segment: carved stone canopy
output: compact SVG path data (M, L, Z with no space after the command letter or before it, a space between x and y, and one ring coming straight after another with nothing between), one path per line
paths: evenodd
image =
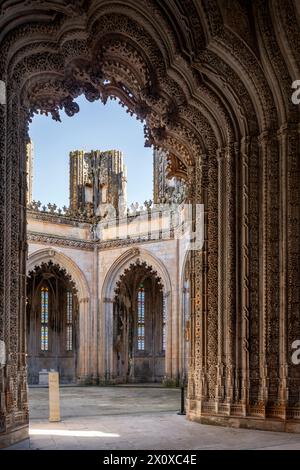
M130 264L130 266L124 270L124 273L120 277L116 284L115 293L115 298L117 298L124 289L130 292L136 292L140 284L144 282L144 279L151 278L159 291L163 291L163 286L162 281L155 270L145 262L141 262L139 259L135 262Z
M57 264L53 263L51 260L48 262L42 262L39 266L35 266L34 270L30 271L28 274L28 284L32 283L35 278L43 277L45 279L49 279L54 278L62 280L67 283L70 289L76 294L77 290L75 283L72 278L70 274L68 274L66 270ZM49 250L49 255L51 251L55 252L53 250Z

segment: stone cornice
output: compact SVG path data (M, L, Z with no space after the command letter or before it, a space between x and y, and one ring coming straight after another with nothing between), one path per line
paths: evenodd
M73 239L57 236L53 236L48 234L44 234L36 232L35 233L28 231L27 236L28 242L48 244L56 246L56 245L82 249L86 250L93 251L95 242L91 241L84 241L77 239Z
M117 239L105 241L93 240L89 241L85 241L78 239L74 239L57 236L50 235L37 232L32 232L28 231L27 235L27 239L29 243L36 243L49 244L55 246L65 246L84 250L93 251L96 246L99 251L112 248L117 248L132 245L134 244L162 242L162 241L167 242L172 239L148 239L148 237L143 237L128 239Z

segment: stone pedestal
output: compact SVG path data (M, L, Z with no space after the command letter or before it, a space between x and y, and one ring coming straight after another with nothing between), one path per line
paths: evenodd
M49 386L48 385L48 371L46 369L42 369L39 373L39 385Z
M56 422L60 421L60 409L59 386L59 376L58 372L49 372L49 421L52 422Z

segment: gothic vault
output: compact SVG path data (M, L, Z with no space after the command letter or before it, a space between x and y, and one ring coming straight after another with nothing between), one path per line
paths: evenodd
M145 143L169 152L171 174L185 179L187 186L186 202L205 204L205 243L203 249L192 252L189 267L191 326L190 330L188 392L188 418L203 422L278 430L300 431L300 366L292 361L292 345L300 336L300 206L299 105L292 100L293 82L300 79L299 17L300 3L296 0L139 0L108 1L104 0L3 0L0 11L0 67L1 93L0 116L0 332L1 348L0 381L0 442L2 446L26 437L28 430L25 324L26 270L27 247L26 228L26 143L28 139L28 123L35 112L47 113L59 121L62 110L71 116L80 111L73 99L82 94L91 101L117 96L128 112L145 121Z

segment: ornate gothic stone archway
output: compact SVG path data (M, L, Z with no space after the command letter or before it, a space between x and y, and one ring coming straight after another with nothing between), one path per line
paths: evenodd
M78 294L78 298L80 302L88 301L90 297L90 290L86 279L84 274L81 270L76 264L73 260L64 254L52 248L45 248L37 250L29 255L26 268L28 273L35 268L34 267L39 265L43 263L47 263L50 261L63 267L72 278L74 280Z
M163 284L161 279L151 266L137 259L135 263L131 263L129 267L122 273L117 282L113 302L113 341L114 357L113 374L118 382L162 382L165 378L165 363L170 324L168 325L168 314Z
M145 249L133 248L125 251L112 265L105 276L101 293L102 306L100 314L100 341L101 347L99 353L99 357L100 369L99 374L101 379L105 382L114 382L116 378L115 367L115 356L113 336L114 324L114 303L116 292L120 278L123 274L129 270L131 266L142 263L150 269L161 279L162 293L165 303L165 310L167 314L167 322L166 329L171 339L172 321L175 323L175 319L173 319L173 303L172 286L169 274L166 268L162 262ZM165 359L165 379L176 381L178 374L178 368L172 364L172 356L178 356L175 341L173 345L170 339L166 344ZM176 330L175 334L179 332Z
M27 279L27 299L26 306L27 316L26 320L28 381L29 385L40 383L44 371L55 370L59 372L60 383L75 383L78 375L79 331L79 314L78 294L74 280L60 265L50 261L36 266L29 271Z
M78 337L77 341L78 345L77 355L76 374L75 379L77 383L83 383L88 382L91 374L89 366L89 347L86 339L89 326L89 320L91 308L90 293L90 289L88 283L84 274L74 261L63 253L53 249L54 248L46 248L35 251L29 255L26 268L28 273L34 270L36 266L40 266L50 262L58 265L63 269L64 269L74 282L79 305L78 318Z
M239 425L299 430L299 369L292 364L290 350L293 340L300 337L299 306L300 237L299 118L298 108L291 101L291 82L299 76L299 27L297 23L298 3L293 0L253 1L250 8L247 2L232 0L229 10L227 3L214 0L165 1L151 0L132 1L78 0L71 3L63 0L24 2L8 0L1 3L0 30L0 79L6 83L7 101L0 106L1 148L0 179L0 215L3 228L0 235L0 264L3 268L0 280L0 336L5 345L7 361L0 371L1 394L0 431L3 443L26 434L28 416L26 395L25 330L26 213L25 208L25 149L28 121L34 112L50 113L57 120L62 108L71 116L79 110L73 99L83 93L90 100L100 99L104 102L111 96L117 96L128 111L145 120L146 144L166 148L170 153L170 173L186 178L189 188L189 202L205 204L205 245L201 252L193 252L191 259L191 358L189 370L188 418L228 424L228 416Z

